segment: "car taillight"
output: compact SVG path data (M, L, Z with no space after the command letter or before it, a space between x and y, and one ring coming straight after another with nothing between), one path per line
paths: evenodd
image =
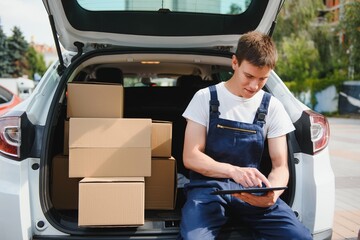
M20 158L21 135L21 118L19 117L3 117L1 118L0 119L0 152L6 155L18 158Z
M310 125L311 136L311 140L313 144L313 150L314 154L320 151L325 148L328 144L330 135L330 129L329 124L325 116L322 115L313 111L310 110L305 112L309 115L311 126Z

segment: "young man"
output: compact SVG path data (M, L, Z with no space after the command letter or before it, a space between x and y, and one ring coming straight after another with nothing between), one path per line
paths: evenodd
M251 228L255 239L312 239L311 234L298 220L290 207L279 198L283 191L271 191L264 195L255 195L250 193L217 195L210 194L216 190L226 190L265 186L269 187L286 186L289 179L286 134L294 130L294 126L281 103L275 98L266 93L262 89L276 63L277 55L275 46L269 37L258 32L249 32L241 37L238 43L237 50L232 59L233 76L226 82L222 82L214 86L200 90L196 93L183 114L187 121L185 136L183 158L184 164L190 171L190 182L185 188L187 199L182 211L181 234L182 239L215 239L219 233L220 229L226 222L230 214L237 217ZM270 174L266 177L258 170L264 145L265 138L267 138L272 167Z

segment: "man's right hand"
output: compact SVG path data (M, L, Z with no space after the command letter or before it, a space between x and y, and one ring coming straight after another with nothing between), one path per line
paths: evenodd
M233 166L230 171L229 174L234 181L240 184L244 187L262 187L264 183L266 187L271 187L271 183L269 181L258 169L254 168L241 167Z

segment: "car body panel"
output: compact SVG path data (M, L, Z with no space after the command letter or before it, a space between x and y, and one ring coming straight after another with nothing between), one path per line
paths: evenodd
M178 12L174 12L162 13L154 11L136 11L129 13L129 11L106 11L96 12L86 10L79 6L76 1L71 1L43 0L49 14L53 16L60 43L66 49L70 51L77 51L74 42L83 42L85 51L92 49L95 44L135 47L140 47L155 48L153 47L167 48L214 47L226 47L234 51L235 47L240 35L244 33L255 29L265 33L269 33L275 19L282 3L282 0L254 0L248 9L256 8L258 10L253 12L247 11L239 15L219 14L197 14Z
M28 170L29 170L28 161L23 161L19 162L11 160L0 155L0 225L1 239L31 239L32 233L32 223L30 203L30 194Z

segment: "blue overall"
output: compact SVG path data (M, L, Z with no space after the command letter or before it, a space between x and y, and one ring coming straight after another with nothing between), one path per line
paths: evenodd
M187 200L182 210L181 233L181 239L201 240L206 240L215 239L219 233L221 226L225 224L230 216L237 218L253 230L254 239L312 239L311 235L307 229L300 223L291 209L287 204L280 199L272 206L268 208L263 208L255 207L243 201L228 194L224 195L211 195L210 193L216 190L238 189L243 188L240 184L235 183L232 179L216 179L207 177L190 170L190 182L185 187L185 191L187 196ZM218 111L219 103L215 86L209 87L211 96L210 105L210 117L209 128L206 141L205 153L217 161L229 163L237 166L258 168L260 163L264 145L264 140L263 127L270 99L270 94L265 93L252 124L240 122L219 118L220 112Z

